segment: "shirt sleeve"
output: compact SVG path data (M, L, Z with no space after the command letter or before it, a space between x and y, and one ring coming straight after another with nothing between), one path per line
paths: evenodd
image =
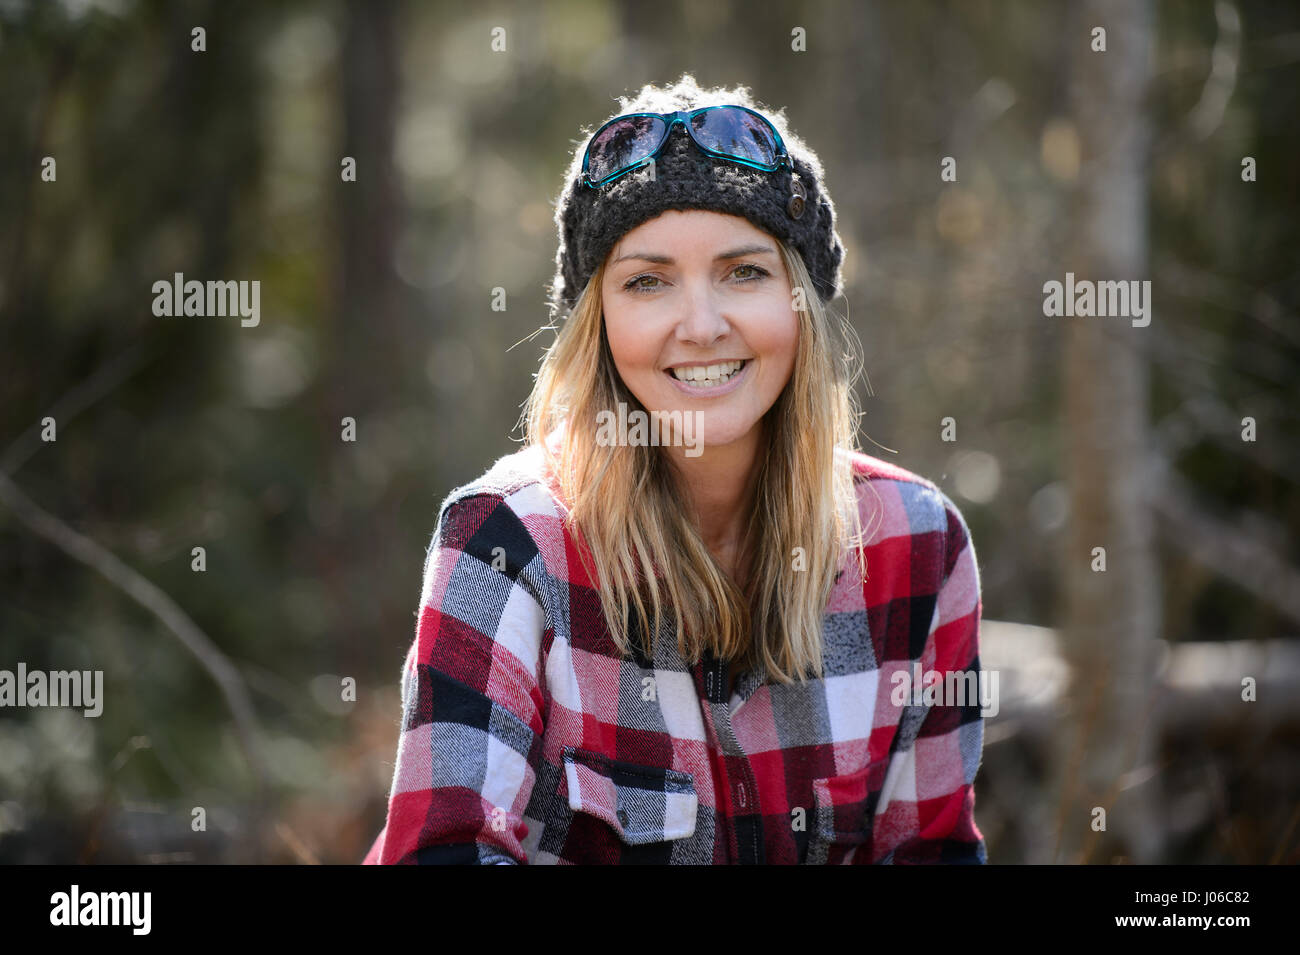
M885 790L892 798L874 819L872 860L888 864L986 864L986 845L974 819L974 780L982 759L983 721L981 702L985 688L979 661L979 631L982 609L978 566L973 543L962 514L942 492L937 492L943 504L947 529L944 548L944 575L937 595L923 662L923 671L932 670L944 676L944 684L965 687L960 705L947 695L903 717L916 726L914 742L894 752L886 774ZM954 671L964 675L960 681L949 680L947 674ZM996 691L997 683L990 683L986 689Z
M478 494L444 502L423 572L423 589L415 637L403 664L401 729L384 833L378 855L379 864L522 864L528 862L522 843L529 829L522 819L540 764L543 726L542 647L547 630L545 572L536 544L522 521L499 495Z

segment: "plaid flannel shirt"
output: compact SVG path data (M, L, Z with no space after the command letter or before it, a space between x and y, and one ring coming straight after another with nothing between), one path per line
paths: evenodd
M562 526L563 507L540 472L537 449L526 448L501 458L486 474L446 497L426 560L417 630L403 667L403 711L387 820L364 862L386 864L470 864L985 863L986 845L973 817L973 783L982 758L983 722L978 700L960 707L898 693L900 671L979 671L980 574L967 526L956 506L931 481L862 453L851 453L859 509L867 537L867 577L862 580L852 554L837 578L824 613L824 677L791 686L768 682L759 671L739 672L730 696L728 665L709 656L693 667L682 661L672 632L661 633L653 659L620 657L606 627L597 592L577 555L581 542Z

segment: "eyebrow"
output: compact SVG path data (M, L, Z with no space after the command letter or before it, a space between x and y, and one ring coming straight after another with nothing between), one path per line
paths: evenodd
M757 254L775 254L775 248L765 244L752 244L725 251L715 256L714 261L722 261ZM644 252L631 252L621 256L612 262L611 266L630 259L636 259L658 264L674 265L674 259L669 256Z

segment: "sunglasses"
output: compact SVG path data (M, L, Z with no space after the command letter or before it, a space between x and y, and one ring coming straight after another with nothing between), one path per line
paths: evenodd
M586 148L582 168L582 182L591 188L598 188L652 161L663 148L674 125L681 123L697 146L707 155L765 171L773 171L790 162L784 143L772 123L755 111L739 105L720 105L669 113L633 113L611 119L594 133Z

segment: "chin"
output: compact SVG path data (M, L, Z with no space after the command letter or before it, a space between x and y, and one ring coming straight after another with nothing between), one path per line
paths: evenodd
M726 446L742 439L752 431L757 422L752 422L746 425L729 422L722 424L712 424L706 414L703 423L702 443L705 448Z

